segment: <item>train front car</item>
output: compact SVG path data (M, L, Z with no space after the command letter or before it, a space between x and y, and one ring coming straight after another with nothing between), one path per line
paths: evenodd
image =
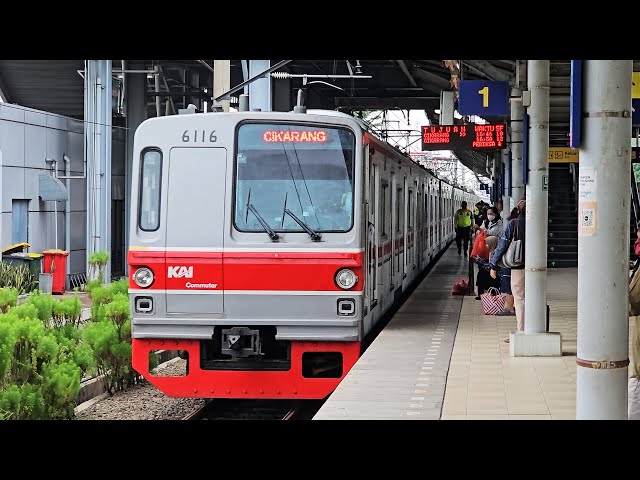
M135 134L133 182L129 259L134 369L167 395L178 397L239 398L323 398L330 394L359 358L362 338L363 242L361 235L362 133L356 121L346 116L265 112L237 112L172 116L146 120ZM149 351L179 350L188 360L187 376L176 377L154 376L149 373Z

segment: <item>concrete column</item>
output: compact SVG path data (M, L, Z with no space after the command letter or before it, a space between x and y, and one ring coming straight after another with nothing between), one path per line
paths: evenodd
M88 259L91 254L99 250L111 252L111 176L112 124L112 60L88 60L85 75L85 136L87 168L87 271L89 271ZM111 279L110 261L104 268L104 280L107 284Z
M268 73L266 76L258 79L249 84L249 105L251 110L258 109L258 108L262 111L272 111L271 78ZM270 68L270 60L249 60L249 79L260 73Z
M132 180L131 176L133 159L133 152L135 129L145 120L147 116L145 92L146 86L146 79L144 74L128 73L125 76L125 110L127 131L126 146L125 189L125 244L124 255L126 260L128 255L129 237L130 233L131 191ZM140 70L144 69L144 63L136 64L132 62L127 62L129 70ZM125 274L128 275L128 263L125 259Z
M213 85L213 99L231 89L230 84L230 60L214 60ZM230 101L227 99L215 103L214 106L221 106L224 112L228 112L229 110Z
M548 60L528 61L528 88L531 93L531 105L527 108L530 119L528 167L528 181L526 187L527 206L526 211L525 284L525 333L541 333L546 331L547 277L548 190L542 190L543 178L548 176L549 120L550 64Z
M633 65L632 60L586 60L583 65L583 116L582 145L580 154L579 185L578 261L579 267L578 285L577 378L576 419L627 419L627 384L629 356L628 341L628 270L630 227L630 197L631 84Z
M510 352L512 356L562 356L560 333L546 333L547 291L547 246L548 224L548 191L542 188L548 175L550 73L550 60L529 60L527 69L528 89L532 100L528 107L529 123L529 131L522 134L528 135L528 177L526 187L525 279L525 305L524 332L512 333L510 339Z
M522 182L522 137L522 122L524 110L521 100L514 99L510 102L511 112L511 141L512 163L511 178L512 192L510 204L504 206L505 211L510 212L517 204L524 194L524 188ZM521 88L511 88L511 97L521 98L522 92Z

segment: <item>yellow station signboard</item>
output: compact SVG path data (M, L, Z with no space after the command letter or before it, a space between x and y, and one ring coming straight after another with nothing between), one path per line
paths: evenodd
M566 147L549 147L549 163L579 163L579 150Z

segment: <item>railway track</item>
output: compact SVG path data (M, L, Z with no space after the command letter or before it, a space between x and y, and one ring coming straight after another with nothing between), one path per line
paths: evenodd
M204 405L184 416L181 420L311 420L324 401L310 400L306 401L266 400L216 400L208 400Z

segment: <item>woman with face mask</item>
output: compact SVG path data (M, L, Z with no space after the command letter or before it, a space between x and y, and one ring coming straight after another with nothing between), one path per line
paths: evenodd
M488 236L494 236L500 238L503 230L503 223L499 213L496 207L492 206L487 209L486 218L483 224L483 227L486 232Z

